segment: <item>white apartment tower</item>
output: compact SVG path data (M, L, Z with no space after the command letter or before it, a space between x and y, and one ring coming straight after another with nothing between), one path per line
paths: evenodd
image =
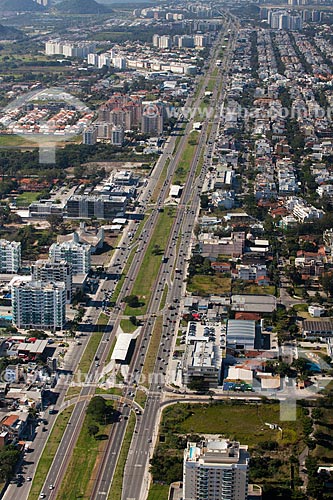
M120 125L114 125L111 130L111 144L114 145L118 146L122 146L124 141L124 128Z
M91 125L83 131L82 137L83 139L83 144L86 145L95 145L97 141L98 131L98 127L95 125Z
M216 439L198 443L188 443L184 455L183 478L183 500L246 500L248 495L248 471L249 455L247 451L248 446L242 446L239 442L231 441L224 439Z
M13 241L13 242L2 239L0 239L0 273L16 273L19 269L21 265L21 243Z
M64 260L57 262L53 262L49 260L37 260L31 267L32 280L36 281L53 282L61 282L65 284L66 292L66 302L69 303L71 302L72 290L72 267L69 263Z
M89 272L91 265L91 246L86 244L79 244L73 241L64 241L66 242L52 244L49 250L49 257L52 262L60 262L64 260L72 266L72 274L75 275L82 274L86 274Z
M14 282L11 289L12 297L12 322L17 328L28 329L42 329L54 331L63 329L65 322L66 295L65 284L60 282L50 283L39 281L18 281Z

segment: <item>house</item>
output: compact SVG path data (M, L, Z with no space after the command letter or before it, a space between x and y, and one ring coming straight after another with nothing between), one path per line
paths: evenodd
M3 418L0 422L0 432L8 432L9 437L13 440L17 440L21 438L26 428L29 415L28 412L21 412L20 415L14 413L10 413Z

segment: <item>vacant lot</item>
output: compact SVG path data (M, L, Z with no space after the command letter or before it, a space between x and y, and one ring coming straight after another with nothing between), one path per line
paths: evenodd
M225 294L230 293L231 289L231 279L222 277L218 275L208 276L210 275L196 275L192 277L190 282L187 287L188 291L199 295L204 296L212 294Z

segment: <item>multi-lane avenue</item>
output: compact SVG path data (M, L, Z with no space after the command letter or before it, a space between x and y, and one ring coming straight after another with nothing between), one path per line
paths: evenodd
M123 500L140 500L145 498L149 484L148 466L157 433L162 400L167 378L168 367L175 340L179 318L179 306L184 292L187 261L192 244L193 232L200 207L200 194L211 156L219 126L220 109L225 98L226 80L234 46L237 24L225 23L230 32L229 40L209 104L214 110L213 116L203 122L198 138L198 143L190 165L187 177L164 252L165 258L162 262L151 292L146 314L129 368L128 384L124 385L123 398L118 404L118 409L124 416L113 427L95 481L92 499L107 499L127 425L131 407L128 403L133 401L145 358L154 329L156 313L163 311L163 326L161 339L143 413L136 416L136 426L125 468L122 495ZM178 144L176 135L170 136L160 157L139 198L139 211L145 213L164 169L168 169L165 178L155 201L150 205L151 211L137 239L132 240L137 226L134 220L130 222L113 255L106 273L106 278L102 279L79 330L84 334L91 325L97 325L104 297L110 296L117 286L119 277L129 259L136 252L124 280L116 303L96 352L99 363L93 362L87 375L88 383L82 385L79 399L75 407L47 475L42 491L46 493L48 498L56 499L84 419L89 397L94 394L113 340L124 312L123 298L131 292L160 215L159 208L163 207L168 197L171 182L195 122L195 116L188 121ZM198 109L208 82L216 65L220 47L220 37L213 48L207 71L200 81L201 85L196 96L189 97L185 105L194 109ZM45 442L40 432L34 442L34 449L25 465L25 474L32 476ZM85 334L82 338L82 345L75 349L64 370L74 373L90 336ZM28 498L30 483L25 482L20 490L13 484L8 488L5 498L15 500ZM59 393L56 409L62 409L69 381L60 380L55 390ZM168 286L166 304L173 304L172 311L161 305L165 282ZM56 417L47 415L50 429ZM49 485L54 485L54 489L49 490Z

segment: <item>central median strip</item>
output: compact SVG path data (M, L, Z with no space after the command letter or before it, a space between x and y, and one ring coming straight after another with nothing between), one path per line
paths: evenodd
M173 178L173 184L183 184L186 180L189 171L198 145L198 140L199 134L197 131L193 131L188 135L184 149L179 162Z
M135 416L133 412L131 412L128 423L121 449L118 459L110 490L108 497L108 500L121 500L122 496L122 491L124 470L128 453L129 451L136 420Z
M111 401L105 401L100 395L90 401L81 430L70 461L68 466L58 494L57 499L73 500L79 498L90 498L93 488L95 478L94 474L98 469L98 464L103 456L103 452L107 445L110 431L112 424L113 409L114 403Z
M151 338L142 371L142 380L144 386L149 387L149 375L153 373L157 355L160 346L162 330L163 326L163 317L158 317L155 322Z
M156 185L152 195L151 198L151 203L156 203L159 195L161 191L165 180L166 180L168 168L170 163L169 157L166 161L161 174Z
M86 347L82 356L76 372L80 372L84 374L87 374L93 361L98 347L100 343L103 336L103 332L93 332Z
M73 405L63 410L59 415L58 415L39 461L33 480L31 488L29 493L28 500L36 500L39 496L56 453L73 411L74 407ZM28 455L26 456L27 460L29 460Z
M175 216L175 210L169 207L164 209L164 212L161 212L156 223L155 228L146 251L135 282L131 294L139 296L139 302L143 303L141 307L136 308L126 307L125 311L125 315L132 316L142 315L146 313L153 287L161 265L161 261L165 247L168 241L169 235Z

